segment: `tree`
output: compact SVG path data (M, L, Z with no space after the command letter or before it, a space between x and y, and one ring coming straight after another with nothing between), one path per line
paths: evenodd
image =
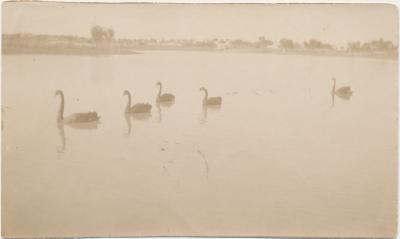
M390 41L386 41L381 38L381 39L363 43L359 42L360 41L354 42L349 42L347 48L349 51L356 52L389 52L396 51L397 47Z
M112 41L115 34L114 30L110 28L111 29L108 29L106 33L108 34L106 34L107 38L108 41Z
M293 40L282 38L279 42L279 48L287 50L291 50L299 47L297 43L296 44Z
M95 26L91 28L91 33L92 39L95 43L97 47L103 42L111 43L114 37L115 33L113 29L112 28L106 29L98 25Z
M333 49L333 46L329 44L323 43L315 39L311 39L307 42L304 42L304 46L309 49Z
M261 48L267 48L272 45L273 45L273 42L272 41L267 39L263 36L261 36L258 38L258 42L256 43L256 47Z
M100 42L101 42L103 38L104 32L101 26L95 25L97 26L92 27L91 30L91 34L92 38L96 44L97 47Z
M359 51L361 50L361 42L357 41L358 42L349 42L347 48L350 51L354 51L352 52Z
M232 47L235 48L249 48L253 47L251 42L246 41L238 39L234 40L232 40L231 43Z

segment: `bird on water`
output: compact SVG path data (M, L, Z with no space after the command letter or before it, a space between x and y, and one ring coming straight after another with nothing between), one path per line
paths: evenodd
M75 113L68 116L64 117L64 113L65 101L63 92L61 90L57 90L55 93L55 97L60 95L61 99L60 106L57 117L57 121L66 124L74 124L85 123L98 122L100 118L100 116L95 111L91 111L82 113Z
M220 96L216 97L210 97L209 99L208 94L208 92L206 88L201 86L200 91L204 91L205 94L203 100L203 106L220 105L222 104L222 98Z
M333 80L332 95L336 95L344 99L349 99L352 95L353 93L350 86L344 86L337 89L336 88L336 78L331 79Z
M353 93L350 86L344 86L337 89L336 88L336 78L332 78L333 82L333 86L331 91L332 101L331 107L333 107L335 103L335 96L337 96L345 100L350 100L351 97Z
M173 94L167 93L162 94L162 84L161 82L157 82L156 85L159 86L159 90L156 100L156 102L160 103L165 102L171 102L175 101L175 96Z
M152 107L152 105L148 103L138 103L132 106L131 105L131 95L129 91L127 90L126 89L123 93L124 97L126 95L128 96L128 100L127 104L125 108L125 113L135 113L133 114L140 113L148 113L151 111Z

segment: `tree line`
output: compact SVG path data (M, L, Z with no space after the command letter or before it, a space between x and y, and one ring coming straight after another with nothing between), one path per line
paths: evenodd
M116 38L114 29L97 25L90 28L90 38L67 35L45 35L41 34L37 35L28 33L3 34L3 46L12 45L48 45L61 44L66 47L71 46L80 46L93 47L101 49L114 47L137 48L149 47L182 48L217 49L223 50L226 49L256 49L261 50L278 49L286 51L297 50L315 50L336 51L361 52L392 52L397 51L397 47L390 41L382 39L375 40L368 42L350 42L345 46L338 48L331 44L315 39L311 39L302 43L286 38L282 38L276 43L264 36L260 36L254 41L248 41L240 39L220 39L216 38L207 40L181 39L128 39Z

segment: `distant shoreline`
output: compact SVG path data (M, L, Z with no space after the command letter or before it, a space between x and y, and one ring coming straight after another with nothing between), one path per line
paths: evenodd
M279 49L268 49L264 50L250 49L238 49L216 50L207 49L171 48L148 48L144 49L136 49L143 53L147 51L182 51L201 52L205 52L226 53L246 53L263 54L286 55L291 55L314 56L339 57L350 57L361 58L382 59L397 60L398 56L397 53L390 54L386 53L379 53L357 52L353 52L331 51L305 50L299 50L283 51Z
M85 56L108 55L131 55L142 54L139 52L128 49L125 49L118 51L107 49L85 48L49 48L27 47L3 47L2 52L3 55L22 55L26 54L29 55L33 54L44 55L72 55Z
M288 55L293 55L312 56L316 56L337 57L346 57L363 58L382 59L397 60L399 55L395 54L375 53L359 52L352 52L332 51L328 51L306 50L301 50L283 51L276 49L270 49L272 50L260 51L246 51L248 52L264 54Z
M391 42L381 39L368 42L348 42L347 46L336 46L313 39L300 43L290 39L283 38L276 43L261 36L255 41L248 41L237 39L207 39L203 40L187 39L127 39L115 38L113 29L107 29L97 26L91 29L92 38L69 35L54 35L23 33L7 34L2 34L2 55L20 54L65 55L96 56L101 55L135 55L147 51L180 51L203 52L228 53L247 53L268 54L291 55L324 56L351 57L357 57L377 59L398 59L398 47Z
M263 50L253 49L232 49L220 50L210 49L188 48L182 48L172 47L168 48L156 47L146 47L134 49L128 49L124 48L118 49L107 49L85 48L80 47L76 48L50 48L28 47L4 47L2 53L4 55L30 55L34 54L43 55L65 55L87 56L110 55L133 55L142 54L147 51L180 51L203 52L228 53L249 53L264 54L287 55L319 56L336 57L348 57L363 58L382 59L397 60L398 56L394 52L393 54L383 53L352 52L332 51L304 50L293 50L283 51L279 49L267 49Z

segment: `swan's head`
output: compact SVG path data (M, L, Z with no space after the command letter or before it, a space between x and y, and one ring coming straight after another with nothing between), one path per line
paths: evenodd
M62 97L63 93L61 90L57 90L54 95L55 98L57 95L61 95Z
M128 90L124 90L123 95L123 96L127 95L131 95L130 94Z
M207 90L203 87L199 87L201 88L198 90L202 91L206 91Z
M336 81L336 78L332 78L332 81Z
M161 86L161 82L157 82L156 84L157 86Z

